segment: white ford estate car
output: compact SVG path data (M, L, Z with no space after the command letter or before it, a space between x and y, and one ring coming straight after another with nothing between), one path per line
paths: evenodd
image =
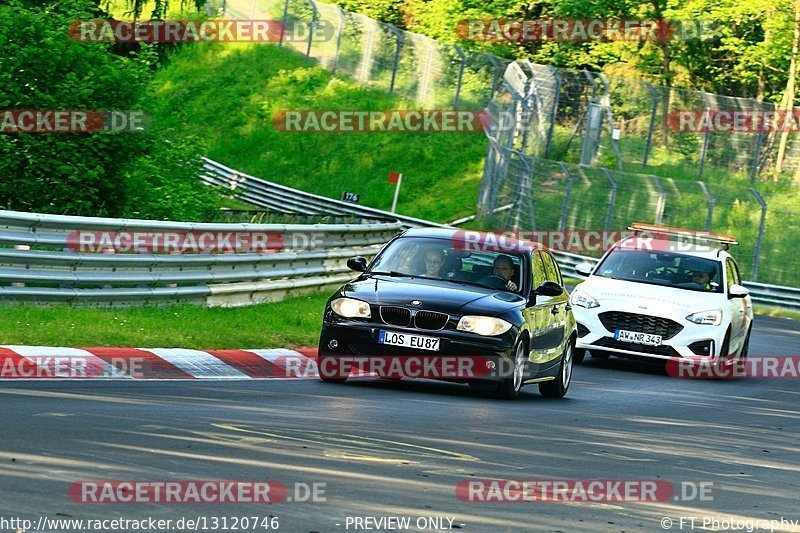
M581 362L587 350L592 357L607 358L611 355L626 357L664 359L679 357L706 357L723 364L734 363L747 357L753 318L752 305L748 289L742 286L738 266L727 250L730 244L738 244L732 236L643 224L634 224L629 228L634 234L615 243L595 266L585 262L575 268L588 278L574 289L570 299L577 324L578 336L574 361ZM692 236L692 243L685 241Z

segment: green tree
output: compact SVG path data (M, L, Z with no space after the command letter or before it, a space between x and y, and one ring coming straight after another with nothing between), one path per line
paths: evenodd
M190 185L176 168L200 169L197 154L180 141L168 155L164 153L164 134L155 126L152 130L141 132L47 133L1 133L0 141L0 208L5 209L86 215L121 216L133 211L167 216L164 206L170 203L153 198L145 190L147 183L168 180L178 187L195 187L199 195L212 195L195 178ZM0 8L0 110L147 110L147 92L157 57L153 47L144 45L137 51L122 55L115 54L111 44L75 42L68 37L67 28L73 20L95 18L102 14L92 0L68 0L45 6L33 6L14 0ZM179 208L176 214L187 218L203 215L213 203L213 196L205 196L194 209ZM143 177L137 167L155 154L164 163Z
M405 22L403 16L403 0L340 0L336 2L332 2L349 11L356 12L375 19L394 24L401 28L405 28Z
M645 80L667 86L678 86L737 96L747 96L778 103L785 91L791 53L794 13L794 4L788 0L617 0L382 0L338 0L339 5L429 36L435 39L512 58L527 58L534 62L563 67L580 68ZM459 21L485 18L530 19L573 19L610 18L644 20L667 20L674 31L671 38L632 42L618 41L565 42L541 41L517 42L473 42L461 40L456 32Z
M188 7L201 10L205 4L205 0L125 0L128 9L128 13L135 19L145 18L156 19L165 18L170 6L178 5L184 9Z

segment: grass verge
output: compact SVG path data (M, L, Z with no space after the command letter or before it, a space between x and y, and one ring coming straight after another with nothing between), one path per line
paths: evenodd
M0 337L5 345L28 345L82 347L102 346L115 347L221 349L243 349L313 347L317 345L323 312L328 295L323 293L289 299L281 302L238 308L207 308L190 305L159 307L101 308L80 308L63 305L55 305L47 307L27 305L5 307L0 314Z
M317 294L288 299L281 302L238 308L208 308L186 305L161 307L103 308L78 308L62 305L5 307L0 315L0 337L5 345L27 345L81 347L115 347L221 349L246 349L315 347L318 341L323 311L328 294ZM800 312L757 305L753 308L757 314L794 319L800 319ZM567 280L573 283L580 280Z
M785 318L789 319L800 320L800 311L796 311L769 306L756 304L752 307L755 314L769 316Z

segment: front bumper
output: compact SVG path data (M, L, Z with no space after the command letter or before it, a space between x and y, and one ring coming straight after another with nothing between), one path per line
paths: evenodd
M579 331L576 347L580 349L607 351L621 355L667 360L675 357L686 358L708 357L713 361L717 359L724 339L726 328L722 326L696 325L682 318L668 317L652 314L638 313L642 315L668 319L680 324L683 328L669 339L663 339L660 347L619 341L614 338L614 332L606 328L598 317L601 312L617 311L630 313L630 309L614 309L604 306L594 309L588 309L575 306L573 310Z
M503 335L495 337L481 337L475 334L447 329L434 331L393 326L371 322L343 319L326 319L323 325L319 345L319 357L339 357L354 356L363 358L402 357L440 358L445 357L457 358L461 357L481 359L479 361L492 361L498 371L488 375L480 374L481 379L502 379L500 369L508 368L508 363L513 357L513 346L519 330L514 326ZM440 338L440 349L435 351L381 344L377 341L381 331L394 332Z

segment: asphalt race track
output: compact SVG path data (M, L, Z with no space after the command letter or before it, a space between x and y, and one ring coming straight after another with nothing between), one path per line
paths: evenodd
M344 385L326 384L316 380L0 382L3 439L0 451L0 507L3 517L102 518L277 517L280 531L301 532L356 531L354 517L411 517L412 530L450 530L412 526L418 517L450 517L456 531L664 531L666 526L673 531L689 531L688 519L747 520L800 520L800 379L692 380L670 378L660 366L617 359L605 361L589 358L577 368L566 400L544 399L532 385L519 401L507 402L485 397L461 385L433 382L351 381ZM295 483L324 483L324 501L290 501L269 505L75 504L66 493L73 482L84 480L192 480L275 480L290 488L289 497L296 499ZM456 484L468 478L580 480L652 480L713 486L711 500L648 502L465 502L456 497ZM752 338L751 355L800 355L800 322L758 316Z

